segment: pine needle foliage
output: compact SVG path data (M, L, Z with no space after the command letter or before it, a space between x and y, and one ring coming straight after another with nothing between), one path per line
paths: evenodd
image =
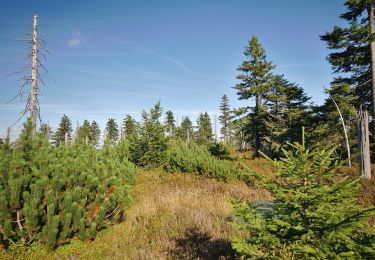
M218 159L209 153L207 146L203 145L199 145L193 142L187 144L181 141L178 141L171 144L167 152L166 161L164 165L164 170L168 172L177 172L194 173L218 179L227 181L235 179L240 179L243 175L243 174L239 167L232 162Z
M52 248L67 242L74 236L78 236L83 240L92 239L99 230L122 218L123 212L131 203L129 191L135 177L136 167L125 159L121 160L116 156L117 152L111 145L105 145L100 151L89 145L84 145L77 142L72 146L51 147L48 141L42 134L36 135L31 135L31 124L28 123L19 138L12 147L3 143L0 148L0 245L7 245L18 242L29 244L35 241L41 242Z
M305 148L303 141L302 144L295 143L290 145L291 149L284 152L284 158L274 162L279 169L277 178L267 181L264 185L274 198L272 202L255 203L251 204L240 202L235 203L234 225L238 230L240 235L233 241L233 246L239 253L248 258L255 259L375 259L375 245L374 234L369 233L368 219L375 214L375 208L360 208L357 203L357 196L361 181L357 178L353 179L337 174L335 170L339 163L333 156L334 149L324 150L317 148L311 151Z

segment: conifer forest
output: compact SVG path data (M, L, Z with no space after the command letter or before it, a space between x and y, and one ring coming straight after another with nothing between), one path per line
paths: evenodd
M343 0L339 7L341 11L334 26L326 25L317 37L325 52L321 57L329 63L332 80L321 88L322 102L316 102L314 95L286 73L280 73L279 67L293 71L294 67L274 63L275 51L269 51L283 34L275 31L267 37L249 30L247 40L237 52L243 60L233 69L235 83L224 90L212 88L221 98L214 99L218 113L214 115L209 109L181 116L181 112L168 103L168 96L153 96L154 103L139 108L139 116L122 104L121 119L115 114L103 112L107 121L80 113L80 120L67 109L45 119L45 94L54 93L64 100L64 88L55 93L44 80L56 67L48 67L48 60L56 54L72 60L78 58L50 48L49 38L42 35L61 23L48 23L41 14L29 13L26 40L22 41L27 65L10 75L11 91L1 95L1 102L18 101L18 117L3 115L4 134L0 136L0 259L375 259L375 0ZM191 77L201 77L178 60L150 50L142 50L188 72ZM71 49L94 40L79 32L67 43ZM200 98L198 93L188 104L193 111ZM133 56L116 52L124 62ZM96 49L92 55L105 56L102 49ZM204 40L191 39L197 46ZM126 85L121 90L126 96L128 92ZM82 73L81 78L95 75ZM194 87L184 93L197 91ZM238 5L235 0L228 5ZM145 97L149 90L143 89Z

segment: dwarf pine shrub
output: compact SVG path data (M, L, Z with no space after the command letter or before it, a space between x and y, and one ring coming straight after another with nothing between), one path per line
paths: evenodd
M193 143L186 144L182 142L178 141L172 143L167 151L166 160L164 166L164 170L168 172L177 172L196 173L214 178L225 180L228 180L241 178L242 173L239 167L232 162L218 159L209 152L206 146Z
M246 258L257 259L375 259L375 236L370 232L368 220L374 214L375 208L362 208L358 206L357 199L360 182L358 178L350 178L337 174L338 161L333 157L334 149L328 150L315 149L311 151L305 149L304 144L291 144L292 149L284 152L284 158L274 162L279 170L277 177L264 183L264 187L270 192L274 199L268 203L250 203L241 202L235 203L234 225L238 231L238 235L232 244L235 250Z
M30 124L27 124L19 138L12 146L8 141L0 146L0 244L7 245L11 243L20 241L25 244L35 241L39 241L53 248L60 244L67 242L70 238L77 235L83 240L92 239L97 231L120 219L124 211L131 203L129 192L130 186L134 181L136 170L135 166L124 158L120 159L116 156L117 152L112 146L106 145L100 150L95 149L92 145L77 144L70 146L51 147L48 141L41 135L30 135Z

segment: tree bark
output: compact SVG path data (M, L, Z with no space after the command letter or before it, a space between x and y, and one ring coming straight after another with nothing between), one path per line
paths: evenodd
M371 174L370 153L369 131L368 124L368 115L367 111L362 111L362 108L358 113L358 140L360 153L359 168L360 173L364 179L371 179Z
M260 134L259 123L261 122L252 122L256 124L255 127L255 151L255 156L259 158L260 154L259 152L261 148ZM262 104L262 100L261 95L258 94L256 97L256 103L255 110L256 118L259 119L260 117L260 109Z
M30 105L30 115L32 127L32 131L35 132L36 130L37 105L37 97L38 93L37 92L38 88L37 84L38 76L38 71L37 56L38 50L37 52L38 44L37 22L37 15L34 15L33 20L33 37L32 58L32 67L31 84Z

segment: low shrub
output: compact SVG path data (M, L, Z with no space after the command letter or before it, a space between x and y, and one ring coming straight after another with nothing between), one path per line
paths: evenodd
M167 151L166 160L164 166L164 170L168 172L177 172L196 173L227 181L233 179L240 179L243 175L243 174L239 167L235 163L218 159L209 152L206 146L200 145L194 143L186 144L182 142L173 142Z
M36 241L46 244L49 248L53 248L68 241L77 234L81 240L92 239L97 231L120 219L125 209L130 206L131 200L129 193L130 185L135 181L136 167L125 158L118 159L116 150L111 145L105 145L100 151L89 145L76 144L69 147L63 146L56 148L51 146L44 137L30 134L30 125L26 125L25 129L13 146L7 142L1 146L0 153L0 244L7 245L15 242L26 244Z

